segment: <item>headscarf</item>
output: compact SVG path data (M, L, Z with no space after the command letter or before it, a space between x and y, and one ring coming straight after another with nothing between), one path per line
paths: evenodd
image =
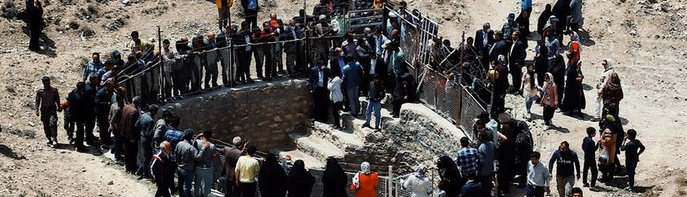
M272 195L279 195L284 196L286 192L286 173L277 160L276 154L272 153L267 153L269 154L265 157L265 161L260 168L258 176L258 187L261 188L260 191L263 196Z
M620 79L617 73L613 72L609 77L610 77L606 85L604 86L603 95L604 100L612 101L620 101L624 97Z
M554 78L552 73L550 72L546 72L545 75L549 77L550 80L549 83L554 83L553 80L554 82Z
M612 69L613 69L613 67L612 60L610 59L605 59L606 63L606 65L604 67L605 71Z
M572 37L571 42L574 41L578 41L579 43L579 36L577 32L573 31L572 32Z
M415 167L415 171L416 171L418 177L421 178L426 177L426 173L427 169L423 164L419 164L419 165Z
M370 174L371 172L370 168L370 164L367 162L363 162L360 167L361 167L361 172L365 174Z

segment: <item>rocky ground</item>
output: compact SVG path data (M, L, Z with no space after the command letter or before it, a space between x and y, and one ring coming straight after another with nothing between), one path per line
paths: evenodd
M212 1L160 1L54 0L44 2L46 23L43 52L37 53L29 52L26 25L21 19L25 2L17 0L4 0L0 6L0 37L4 38L0 45L0 101L0 122L3 128L0 137L0 167L2 180L0 196L151 196L151 185L124 174L120 167L110 163L95 150L88 153L77 153L65 144L54 149L46 147L39 120L33 113L33 97L41 76L50 75L63 96L79 78L88 56L93 52L108 53L114 49L125 49L130 31L138 30L144 39L156 36L158 25L162 30L162 37L172 39L204 33L216 27L216 10ZM687 88L680 85L685 77L687 26L684 0L598 0L584 2L585 24L581 35L583 40L582 57L586 78L584 83L592 87L601 68L599 62L607 57L616 61L615 67L623 80L625 97L620 106L625 129L633 128L639 131L639 137L648 148L641 158L638 168L637 183L643 193L629 193L612 186L603 186L606 192L592 193L593 196L687 196L687 173L682 161L686 155L679 150L684 148L685 137L678 131L687 121L684 117L687 106ZM456 42L464 30L469 37L484 22L491 22L495 30L504 22L508 12L517 12L519 1L511 0L489 1L469 0L461 1L455 0L421 1L409 1L409 8L418 8L443 25L441 34ZM573 145L573 150L579 150L585 128L597 123L556 114L553 124L566 129L542 130L540 119L533 121L534 131L537 135L537 148L548 157L560 141L567 140ZM279 0L261 1L260 20L267 19L267 13L275 12L282 16L292 16L303 6L301 1ZM517 113L523 113L522 98L508 97L509 105ZM546 3L553 3L553 0L534 1L533 24ZM587 89L587 114L592 114L593 98L592 89ZM239 19L240 7L232 7L233 19ZM60 131L60 142L66 142L64 131ZM536 108L533 113L541 115L541 109Z

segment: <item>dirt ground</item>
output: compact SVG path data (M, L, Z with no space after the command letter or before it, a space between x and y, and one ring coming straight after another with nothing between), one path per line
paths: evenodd
M27 51L28 37L25 23L16 18L16 14L24 10L24 2L17 0L3 0L0 21L0 79L0 122L3 128L0 137L0 178L0 196L152 196L153 185L125 174L119 166L111 163L92 147L90 153L76 153L69 145L59 145L56 149L46 147L39 118L33 115L33 98L41 76L50 74L62 97L70 90L81 75L83 65L92 52L110 53L114 49L125 49L130 31L138 29L143 39L156 37L157 26L161 27L163 37L173 40L183 36L190 36L216 29L216 9L211 1L173 1L169 0L149 1L132 0L125 4L120 1L98 0L52 0L44 3L46 23L43 52L37 53ZM687 170L682 161L686 155L679 150L683 149L685 137L678 131L687 121L684 117L687 106L687 87L680 85L686 75L687 66L684 62L687 56L685 8L684 0L597 0L584 2L585 24L581 33L583 70L586 77L583 84L593 87L601 70L600 61L606 58L614 59L616 71L620 74L625 94L620 113L625 129L636 129L647 150L640 158L636 179L641 193L631 193L618 189L625 182L619 178L612 187L599 184L605 192L586 192L587 196L687 196ZM493 29L499 29L509 12L518 13L518 1L442 0L438 1L415 0L408 3L410 8L417 8L442 24L441 34L457 43L463 30L470 37L485 22L491 22ZM585 128L597 124L587 120L580 120L557 113L552 121L561 129L543 131L540 120L534 120L537 148L543 153L545 161L561 141L569 140L572 149L579 152ZM266 20L268 11L290 18L303 6L302 1L278 0L261 1L260 20ZM525 108L521 97L509 96L507 105L517 114L522 114ZM531 20L532 29L545 4L554 0L535 1ZM593 113L593 89L586 88L587 107L584 111L588 116ZM238 3L232 9L233 19L240 19L240 9ZM64 131L60 130L59 138L62 143L67 141ZM535 107L534 114L541 114L541 107ZM309 12L315 1L308 1Z

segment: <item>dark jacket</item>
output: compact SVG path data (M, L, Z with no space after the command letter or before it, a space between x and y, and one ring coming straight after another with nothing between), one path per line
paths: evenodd
M165 184L165 185L170 187L174 185L174 177L176 170L176 164L165 154L161 150L153 156L152 162L150 168L155 181L157 185Z
M591 137L585 137L583 141L582 148L584 151L584 159L587 160L594 160L595 158L595 153L599 147L600 146L596 143L594 141Z
M384 98L385 94L384 86L382 83L376 84L375 83L373 80L371 83L370 81L369 88L368 97L370 101L375 102L379 102Z
M403 85L403 83L401 83L396 87L394 92L393 95L393 99L397 101L399 100L403 100L404 96L408 96L408 100L406 101L412 101L414 100L415 92L415 88L412 81L412 77L408 78L410 79L402 79L405 80L411 80L406 84L408 85Z
M489 52L489 60L492 61L496 61L499 55L503 55L506 57L508 57L508 51L510 48L508 44L505 39L500 39L502 40L496 41L496 42L492 47Z
M336 57L330 58L329 67L332 71L332 75L334 76L338 76L343 77L342 72L343 66L346 66L345 62L344 60L344 65L341 65L340 66L338 57L334 56ZM342 59L344 58L342 57L341 57Z
M446 196L451 197L455 197L459 194L462 187L464 183L461 179L460 173L455 162L451 158L447 156L443 156L438 159L437 167L444 172L438 175L441 177L441 182L438 187L446 192Z
M513 65L524 66L525 60L527 53L526 51L527 47L527 43L522 41L524 40L518 40L514 42L514 45L511 52L509 61L511 66Z
M309 85L310 89L311 90L315 91L313 90L317 89L318 78L319 76L319 68L317 67L313 67L311 70L309 81ZM326 90L327 84L327 79L328 81L330 69L328 68L324 68L323 71L323 86Z
M92 102L88 101L90 100L87 94L82 94L76 89L68 94L68 98L70 111L72 119L77 122L83 122L93 115L89 115L89 109L93 109Z
M550 11L552 10L544 10L540 15L538 19L537 31L541 36L543 32L543 30L545 26L549 20L549 18L553 13Z
M483 38L484 39L482 35L483 33L483 29L479 29L481 30L477 30L474 41L474 46L478 51L485 50L483 42ZM487 45L491 45L491 44L495 43L495 41L493 35L494 33L491 29L488 33L488 37L489 36ZM488 48L485 49L488 50Z

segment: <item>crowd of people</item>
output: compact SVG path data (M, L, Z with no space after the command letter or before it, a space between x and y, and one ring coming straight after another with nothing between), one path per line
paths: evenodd
M130 54L124 62L119 51L113 51L107 61L100 61L100 53L93 53L76 87L68 93L63 103L49 76L42 77L43 87L37 91L35 106L50 147L57 144L57 112L64 112L64 126L69 142L81 153L90 149L111 150L115 161L124 165L127 172L154 181L158 188L156 196L169 196L177 191L182 196L207 196L215 183L225 181L224 196L253 196L257 191L263 196L310 196L315 179L306 169L303 160L279 163L276 153L270 153L263 157L258 157L256 147L238 137L234 138L231 145L221 148L212 143L212 131L195 132L190 129L178 129L180 118L164 108L157 118L159 106L145 104L139 96L128 99L126 89L117 83L142 71L158 62L162 64L165 86L163 96L168 97L218 87L218 79L225 85L254 82L249 67L254 58L258 78L267 81L279 76L309 75L309 90L313 98L313 120L327 124L331 109L334 128L342 129L341 110L348 111L352 117L365 113L365 122L362 126L380 130L382 104L391 100L393 117L399 117L401 105L415 100L415 81L408 68L401 42L403 14L389 14L389 22L381 26L365 29L362 34L346 33L343 40L333 43L333 56L329 57L326 44L313 46L314 58L302 59L305 47L299 39L308 34L321 37L338 31L327 22L333 12L330 1L323 0L314 10L315 18L302 12L285 25L273 12L260 30L257 23L257 0L243 0L245 20L238 26L221 22L219 31L189 39L184 37L175 42L176 53L170 49L171 41L162 40L162 50L155 51L155 39L141 40L138 31L131 32ZM464 62L478 63L489 74L492 91L490 111L476 117L473 129L477 142L462 137L455 161L449 156L441 156L436 163L441 179L437 187L447 196L508 196L512 181L525 188L527 196L542 196L550 191L549 187L555 174L559 196L581 196L581 189L574 186L576 179L580 179L580 166L577 154L565 140L553 154L547 166L540 162L541 154L533 150L534 142L526 122L512 118L505 107L505 95L509 93L523 96L526 105L527 119L531 119L531 106L535 103L543 105L543 118L547 126L552 126L551 120L557 109L572 116L583 117L586 102L582 87L582 47L578 33L581 21L581 0L558 0L555 6L548 5L539 18L536 31L542 35L535 48L536 54L531 65L526 64L527 39L533 37L529 25L532 1L522 0L520 14L510 13L501 29L494 32L488 22L456 50L451 47L450 41L439 38L429 40L432 60L428 66L451 75L459 68L454 66ZM596 191L597 167L602 173L601 182L608 182L624 168L629 178L628 189L633 189L638 157L645 149L633 129L624 131L619 115L619 104L623 97L619 76L613 69L611 60L602 60L604 69L596 86L597 90L594 120L599 122L600 140L594 140L597 130L590 126L582 145L584 186ZM349 184L345 174L335 158L328 158L323 178L323 196L347 196L347 186L359 197L375 196L379 184L378 175L370 170L370 163L364 162ZM402 184L416 196L428 196L434 191L427 175L427 168L420 166ZM221 21L226 21L228 7L234 2L217 0ZM620 166L619 151L626 151L625 166ZM230 84L232 63L236 65L234 83ZM218 50L231 44L237 46L234 51ZM568 45L562 44L564 34L570 35ZM283 66L282 53L286 54L286 70ZM465 76L463 71L463 79L475 80L476 76ZM365 97L367 105L362 107L360 97ZM591 182L587 181L587 172L591 168ZM405 10L407 5L401 2L399 10ZM224 154L224 164L218 159ZM98 137L94 134L97 125ZM373 114L376 120L371 124Z

